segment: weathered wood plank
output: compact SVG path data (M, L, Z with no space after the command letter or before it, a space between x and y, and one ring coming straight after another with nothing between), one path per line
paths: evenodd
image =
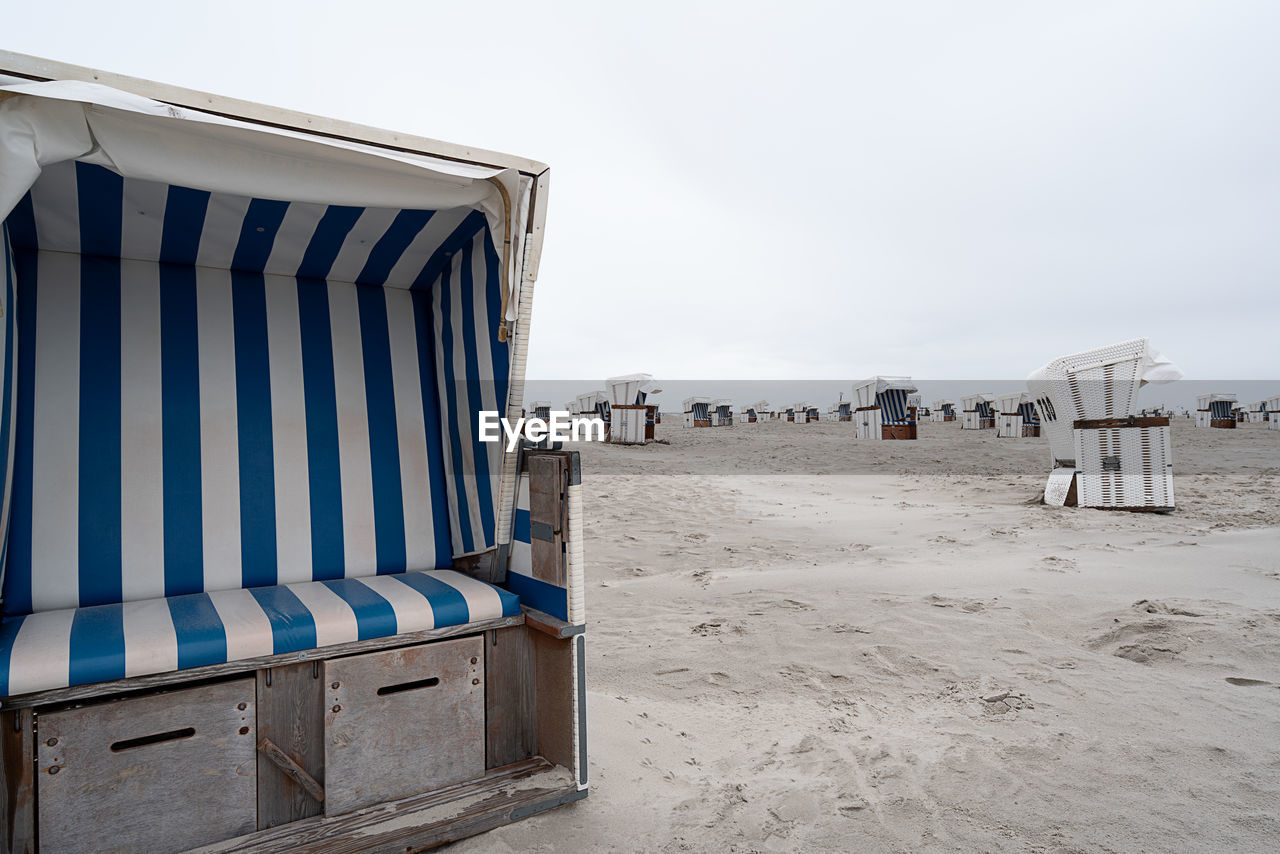
M535 578L557 586L565 586L566 576L563 543L567 502L564 495L567 478L567 461L563 456L552 454L530 454L529 461L531 543L532 572Z
M0 811L0 850L14 854L35 854L35 798L33 713L29 708L0 713L0 790L4 795L3 807Z
M268 738L261 738L258 745L258 751L278 767L292 780L302 787L313 800L320 802L325 801L325 793L322 785L286 753Z
M474 835L587 795L577 790L570 771L539 758L489 772L481 779L427 794L334 817L316 817L199 849L200 854L386 854L415 851Z
M561 640L536 632L529 632L534 644L536 666L537 752L553 763L569 768L574 768L575 748L573 736L574 665L572 648L575 638Z
M269 740L318 784L323 785L324 778L323 713L324 691L318 662L306 662L261 670L257 674L258 737L263 740ZM303 783L261 752L258 757L258 829L264 829L322 813L322 804L309 794Z
M530 758L536 753L536 706L534 690L534 652L527 627L514 627L490 632L485 635L486 735L486 768L496 768Z
M324 663L326 815L334 815L482 777L485 771L485 673L483 637L470 637L328 661Z
M585 625L569 623L546 613L526 606L524 607L525 625L552 637L563 639L585 632Z
M0 708L11 709L61 703L149 689L236 674L303 661L309 662L377 650L408 646L439 639L484 632L488 630L523 624L523 615L471 622L465 625L433 629L335 645L301 652L267 656L147 676L143 676L10 697L0 702Z
M256 782L254 685L252 679L239 679L179 691L42 713L36 752L39 808L38 829L41 851L145 852L165 854L242 835L256 828Z

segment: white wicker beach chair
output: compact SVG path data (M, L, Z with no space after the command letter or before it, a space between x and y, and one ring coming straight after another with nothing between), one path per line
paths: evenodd
M1007 438L1039 437L1040 433L1040 425L1031 396L1029 392L1017 392L997 396L994 406L994 413L997 438Z
M610 423L609 442L620 444L644 444L654 438L654 408L648 401L650 396L662 392L651 375L642 373L607 378Z
M995 400L994 394L989 393L979 393L962 397L961 402L961 428L967 430L990 429L995 427L993 404Z
M945 422L957 420L955 409L955 402L950 399L939 399L934 401L931 411L931 420L935 422Z
M686 427L712 427L712 417L709 410L711 402L710 398L698 396L684 399L683 406Z
M1045 500L1049 504L1140 510L1171 510L1174 505L1169 419L1165 417L1138 418L1136 414L1138 389L1147 382L1168 382L1181 378L1182 372L1152 349L1146 338L1133 340L1057 359L1030 375L1028 382L1043 429L1049 439L1054 468L1046 485Z
M1237 399L1235 394L1212 393L1198 396L1197 397L1196 427L1234 429L1237 421L1234 411Z
M852 415L857 439L915 439L917 435L917 423L908 404L908 396L916 392L917 388L909 377L889 376L876 376L854 385L853 394L855 406Z

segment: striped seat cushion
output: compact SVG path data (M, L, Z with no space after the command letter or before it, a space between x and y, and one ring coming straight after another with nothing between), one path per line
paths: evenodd
M0 696L10 696L131 677L157 674L276 654L291 653L345 643L520 614L518 596L450 569L191 594L117 604L64 609L8 617L0 621Z

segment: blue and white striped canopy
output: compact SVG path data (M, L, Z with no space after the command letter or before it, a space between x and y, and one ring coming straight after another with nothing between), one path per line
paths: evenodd
M519 614L519 595L450 569L456 557L494 548L515 506L514 468L509 465L508 508L499 507L502 444L477 441L478 410L510 411L509 390L522 387L524 359L509 352L523 281L532 282L537 259L530 218L531 178L511 171L247 124L89 84L57 81L0 87L0 267L2 271L0 429L0 696L284 653Z
M4 223L6 363L2 440L11 448L5 498L4 611L16 613L231 588L448 567L453 556L494 546L499 445L474 440L475 410L506 408L509 356L497 333L501 319L498 257L484 216L473 210L385 210L246 198L122 177L103 166L69 161L49 166Z

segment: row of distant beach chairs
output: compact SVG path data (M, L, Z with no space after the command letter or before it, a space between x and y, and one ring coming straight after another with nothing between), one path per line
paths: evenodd
M1214 393L1197 397L1196 426L1226 429L1234 429L1238 423L1267 423L1270 429L1280 430L1280 395L1245 405L1238 404L1238 397L1233 394Z
M851 400L834 403L825 414L806 401L775 409L763 400L744 407L737 415L730 400L694 396L683 401L684 427L699 428L776 420L799 424L821 421L851 422L857 439L916 439L918 421L958 422L964 430L994 430L1001 438L1047 437L1052 464L1043 497L1047 504L1141 511L1171 511L1175 507L1169 412L1138 410L1138 390L1144 385L1180 380L1183 372L1153 349L1147 339L1140 338L1055 359L1029 376L1027 391L1002 395L978 392L955 401L942 398L925 407L910 377L875 376L854 386ZM1267 423L1270 429L1280 430L1280 395L1241 408L1235 394L1208 394L1197 398L1196 425L1201 427L1232 428L1242 421ZM611 379L610 401L628 401L633 406L645 403L636 386L623 385L614 392ZM579 403L574 412L599 412L609 421L609 406L585 407ZM633 375L651 395L657 391L649 375ZM650 405L651 423L661 417ZM615 414L612 435L619 435Z

